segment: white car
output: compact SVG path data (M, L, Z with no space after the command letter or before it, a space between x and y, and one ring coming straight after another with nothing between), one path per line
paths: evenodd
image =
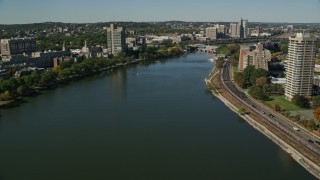
M299 131L300 129L296 127L294 127L293 128L295 131Z

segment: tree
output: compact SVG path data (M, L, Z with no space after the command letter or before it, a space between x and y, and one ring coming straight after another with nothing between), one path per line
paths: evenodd
M316 96L312 98L312 108L315 109L319 107L320 107L320 96Z
M55 78L57 78L57 74L52 71L46 71L41 74L40 85L43 87L47 87L45 88L51 87L56 84L57 79Z
M60 79L64 79L69 78L72 74L72 72L70 68L66 68L58 72L58 78Z
M316 107L318 108L314 109L313 114L314 118L319 121L320 121L320 107Z
M282 85L280 84L267 84L263 86L264 93L270 95L284 95L284 89Z
M242 87L240 88L245 88L246 86L246 82L242 73L241 72L237 72L236 74L235 72L234 79L238 86Z
M24 82L24 85L26 89L30 89L34 84L32 80L31 76L23 76L22 78Z
M224 58L218 58L216 61L216 66L218 69L222 69L224 62Z
M41 77L40 76L37 71L33 71L30 77L31 78L30 81L32 82L33 86L36 86L39 82Z
M0 82L1 80L0 85L0 90L3 92L10 90L8 91L13 92L17 89L17 88L19 85L18 81L14 78L13 77L8 80L5 80L1 79Z
M256 79L256 85L263 87L264 86L268 83L268 79L265 77L260 77Z
M244 78L246 82L250 82L251 76L255 70L255 66L251 65L248 66L244 69L242 73L243 73Z
M279 103L276 103L274 107L275 111L277 111L277 112L281 111L281 107Z
M311 130L315 130L317 126L315 122L316 121L310 120L308 120L307 127L307 128Z
M238 109L238 114L242 114L241 115L246 113L246 109L243 107L242 107Z
M219 54L225 54L227 56L232 56L232 55L237 53L238 51L239 53L240 47L239 45L222 45L220 46L216 49L216 53Z
M268 98L268 96L264 94L263 89L260 87L255 85L251 87L250 86L249 93L250 95L256 99L261 100L267 100Z
M288 53L288 41L281 41L280 44L280 49L284 54Z
M260 68L256 69L254 69L250 77L250 80L251 84L254 84L252 85L256 84L256 80L261 77L263 77L268 78L270 74L269 73L267 70Z
M165 39L167 40L164 40L160 43L162 44L166 47L171 47L173 43L173 40L169 39Z
M297 95L294 96L292 100L292 102L296 105L301 108L308 108L310 107L309 100L305 97L297 94Z
M7 100L12 100L13 98L10 92L11 91L6 90L8 91L6 91L0 95L0 100L9 101Z

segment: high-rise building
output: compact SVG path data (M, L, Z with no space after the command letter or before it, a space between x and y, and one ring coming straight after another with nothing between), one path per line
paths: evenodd
M218 28L218 38L224 39L226 36L226 32L227 34L226 30L227 31L225 26L224 25L220 25Z
M248 35L248 20L242 20L243 35L243 38L246 38Z
M256 45L256 49L252 51L248 50L251 48L247 47L241 47L240 53L239 66L239 70L241 71L245 69L248 65L252 65L256 67L254 68L261 68L267 70L268 70L268 62L271 61L271 52L268 50L264 49L262 43L261 45L260 43Z
M245 20L241 18L238 23L239 24L235 24L231 23L230 25L230 29L231 31L230 36L233 38L246 38L248 33L248 20Z
M238 38L239 37L238 34L238 25L233 23L231 23L230 26L230 37L234 38Z
M296 36L289 37L288 60L286 70L286 77L285 96L287 100L292 100L295 95L299 95L307 97L311 97L312 93L313 74L315 65L315 51L316 53L315 39L311 38L309 34L301 33L297 33Z
M35 38L14 38L10 39L1 39L1 43L0 41L1 47L1 52L2 56L9 56L21 54L25 53L26 54L31 54L31 53L36 51L36 42Z
M117 27L117 25L111 24L109 28L107 28L107 48L109 53L115 55L122 51L126 50L126 45L125 32L125 28L121 27Z
M242 18L241 17L238 23L237 30L237 35L239 38L243 38L244 36L244 29L243 25L244 23Z
M247 46L244 45L240 46L240 50L239 61L238 68L241 72L242 71L247 67L244 67L244 61L246 57L247 59L247 55L250 51L250 46Z
M218 31L219 30L215 27L210 27L206 28L206 37L213 40L217 39Z

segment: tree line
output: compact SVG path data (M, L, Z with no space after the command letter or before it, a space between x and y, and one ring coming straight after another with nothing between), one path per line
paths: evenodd
M145 60L170 57L179 55L183 53L182 49L173 44L164 46L160 47L147 47L142 50L135 53L120 53L116 56L111 56L108 58L87 58L81 62L66 61L61 63L60 65L54 68L49 70L39 71L33 71L31 74L20 77L16 77L14 76L9 79L0 78L0 101L7 101L14 100L19 97L28 95L34 93L38 89L56 88L59 83L76 79L82 77L90 75L107 69L117 65L121 65L130 62L138 58L134 55L140 56L140 60Z

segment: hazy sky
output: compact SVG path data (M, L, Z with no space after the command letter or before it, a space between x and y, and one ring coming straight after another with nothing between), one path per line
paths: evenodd
M0 24L7 24L45 22L72 22L76 23L81 22L103 22L115 20L116 21L164 21L171 20L194 21L237 21L240 17L247 18L252 22L315 22L320 23L320 0L227 0L0 0Z

